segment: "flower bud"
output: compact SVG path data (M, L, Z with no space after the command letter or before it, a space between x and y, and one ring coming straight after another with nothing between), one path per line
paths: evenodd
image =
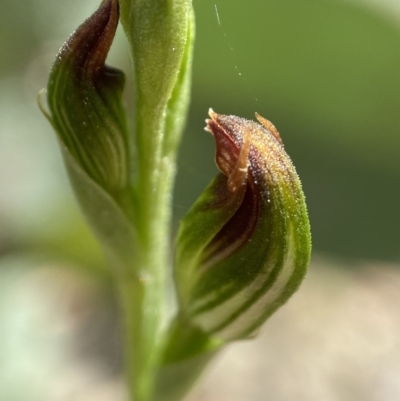
M105 65L105 61L116 31L119 15L119 7L118 0L104 0L95 13L82 24L70 37L61 49L52 68L48 84L48 104L50 111L49 119L57 133L64 148L93 180L111 194L125 187L128 183L129 161L129 151L125 116L121 98L124 82L123 72Z
M259 123L234 116L219 115L210 109L206 130L213 134L216 144L216 164L221 172L203 193L182 221L178 235L175 272L182 312L195 324L207 333L224 340L230 340L248 337L280 306L295 292L305 275L311 254L311 237L306 205L299 178L276 129L269 121L256 114Z

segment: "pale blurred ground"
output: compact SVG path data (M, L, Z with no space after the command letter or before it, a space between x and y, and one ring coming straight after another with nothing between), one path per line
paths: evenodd
M300 400L315 401L394 401L400 399L400 277L398 266L360 263L356 271L338 270L334 263L316 259L301 290L265 325L259 338L245 343L232 345L216 364L192 401L296 401Z
M399 265L359 262L354 270L348 270L343 262L315 257L305 283L294 297L268 321L256 339L232 344L219 355L188 400L193 401L394 401L400 399L400 280ZM9 269L2 272L2 321L0 352L2 362L0 369L0 400L81 401L126 401L120 366L118 320L115 316L115 302L101 284L89 276L75 273L66 266L53 266L37 264L30 274L22 274L11 266L22 262L10 261ZM29 392L19 383L29 383Z

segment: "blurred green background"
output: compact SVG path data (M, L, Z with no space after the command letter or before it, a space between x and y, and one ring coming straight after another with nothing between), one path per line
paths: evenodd
M214 1L197 1L197 37L194 72L193 101L189 123L181 155L181 169L177 188L178 200L188 205L212 176L210 159L213 143L206 135L202 137L200 131L207 108L212 107L219 112L253 118L255 110L270 120L277 126L302 180L309 207L315 250L353 258L374 258L388 260L400 260L400 214L397 210L400 199L400 21L383 13L384 9L363 8L362 4L349 1L314 0L300 1L276 0L253 0L249 2L217 1L221 24L217 23ZM190 169L198 175L185 174Z
M375 266L377 276L383 263L396 271L400 258L400 184L400 2L396 0L252 0L248 1L216 0L194 0L197 22L192 99L188 122L182 142L174 203L175 225L216 173L213 140L203 129L209 106L221 113L253 118L255 110L273 122L277 127L300 175L307 199L313 234L314 254L326 256L314 263L317 269L331 259L328 281L360 269L364 262ZM3 0L0 20L0 281L4 290L0 295L1 310L0 321L3 349L14 346L23 356L34 331L15 343L15 332L22 329L15 321L33 301L17 307L13 287L33 271L50 264L61 272L77 269L87 275L92 286L92 271L100 272L95 280L102 302L112 306L113 293L109 288L108 273L100 250L83 222L69 187L55 136L36 104L37 91L46 85L47 76L58 49L73 30L96 8L98 1ZM0 348L0 359L14 361L14 371L6 363L0 370L0 400L35 400L33 391L29 399L17 392L19 372L24 371L28 378L36 363L15 363L17 353L4 353ZM123 33L120 28L108 62L126 71L130 85L130 62ZM92 315L100 303L83 301ZM107 328L106 335L118 337L114 329ZM98 346L92 353L95 359L104 347ZM376 398L380 400L392 400L400 398L400 387L394 398ZM74 283L70 296L75 299L78 291ZM38 386L37 399L46 400ZM307 395L308 400L329 399ZM96 337L99 344L103 344L104 334ZM57 280L44 274L44 282ZM296 400L280 396L279 400ZM37 356L29 354L30 362Z

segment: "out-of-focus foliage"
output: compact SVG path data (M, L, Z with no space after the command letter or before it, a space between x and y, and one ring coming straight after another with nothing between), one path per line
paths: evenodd
M276 125L303 181L313 230L314 249L354 257L368 257L384 259L398 259L400 255L398 230L400 215L396 210L400 200L400 186L394 184L400 180L400 54L400 3L398 16L370 3L326 0L308 0L299 2L292 0L254 0L250 2L234 2L223 0L217 2L205 1L197 2L198 31L195 52L194 87L192 115L182 151L182 163L177 188L179 200L186 207L197 195L189 193L190 201L186 201L185 195L192 187L197 194L207 181L205 174L214 167L208 157L213 142L199 131L207 106L220 111L251 118L254 111L258 111ZM219 14L220 26L216 15L215 3Z

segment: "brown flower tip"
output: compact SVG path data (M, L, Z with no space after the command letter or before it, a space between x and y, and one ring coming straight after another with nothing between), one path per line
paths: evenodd
M62 63L64 59L69 59L74 65L74 69L79 69L82 75L93 74L99 71L103 67L117 28L119 17L119 4L118 0L104 0L96 11L73 33L63 46L58 56L55 66L59 63Z
M129 172L129 142L126 127L126 121L122 98L122 93L125 80L123 72L104 64L115 34L119 18L119 0L104 0L93 14L73 32L61 49L52 68L47 88L50 117L51 122L66 149L85 172L95 181L109 192L117 193L127 187Z

